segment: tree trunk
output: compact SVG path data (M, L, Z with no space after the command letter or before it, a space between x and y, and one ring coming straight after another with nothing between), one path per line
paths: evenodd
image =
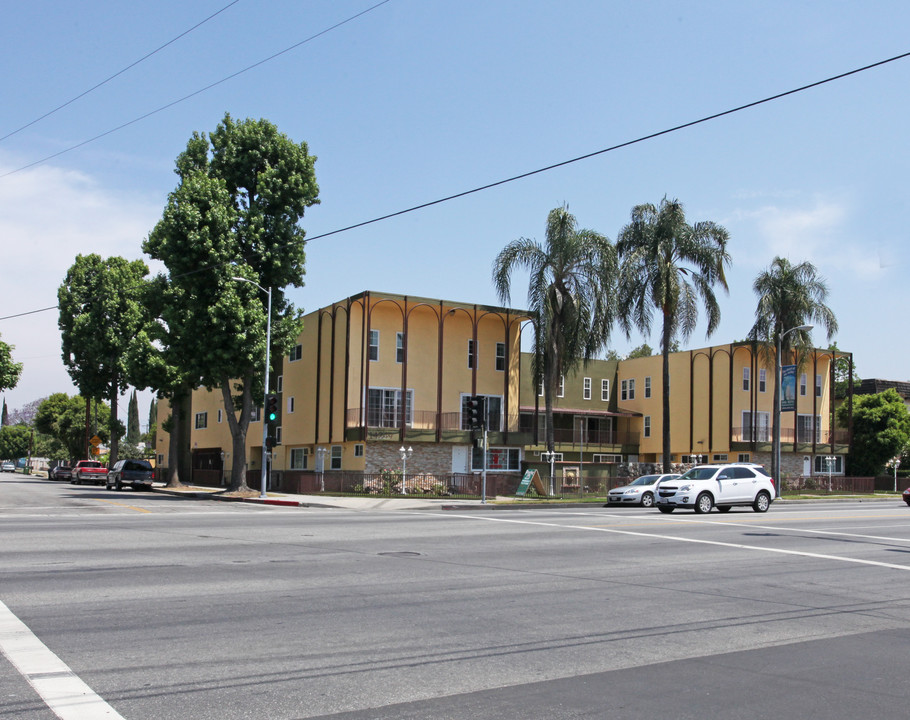
M185 442L183 414L185 410L185 402L189 394L185 391L171 397L171 427L168 452L168 469L166 487L171 488L186 487L181 480L179 471L181 444Z
M248 371L243 378L243 390L241 411L239 419L234 409L234 403L231 390L232 380L227 378L222 380L221 387L224 406L232 439L231 478L227 489L230 492L250 490L246 480L247 467L246 446L246 439L251 414L252 404L251 391L252 371ZM266 422L263 415L262 421Z
M661 344L662 360L662 453L663 473L672 473L671 453L670 400L670 383L669 354L671 338L671 325L665 316L664 321Z
M111 405L109 426L110 438L110 448L108 469L110 468L118 461L119 447L119 432L117 427L118 419L118 405L119 395L117 383L113 383L111 394Z

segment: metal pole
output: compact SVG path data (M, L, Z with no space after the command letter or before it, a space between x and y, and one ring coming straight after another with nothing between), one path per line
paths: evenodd
M271 313L272 299L272 289L270 285L267 291L268 298L267 319L267 330L264 379L264 392L262 408L262 425L263 429L262 448L262 460L261 487L260 498L267 498L267 476L268 472L267 463L268 447L267 449L268 429L268 424L265 415L267 397L269 393L270 348Z
M483 432L484 433L483 448L483 455L482 478L482 504L486 503L487 472L488 436L489 435L485 424Z

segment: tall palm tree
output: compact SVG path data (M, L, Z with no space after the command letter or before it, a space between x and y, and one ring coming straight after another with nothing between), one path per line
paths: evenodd
M715 284L726 290L725 268L730 265L730 255L727 251L728 231L721 226L709 221L687 224L682 203L664 197L658 208L651 204L636 205L631 211L631 222L621 230L616 246L621 263L619 299L617 315L628 338L633 326L643 333L650 333L655 310L661 314L662 327L660 348L663 360L662 375L662 461L665 472L671 472L671 451L669 379L669 354L676 339L688 339L696 326L700 299L708 315L707 336L711 335L720 323L720 311L714 292Z
M814 265L807 261L793 266L787 258L775 257L768 269L761 272L753 282L753 289L758 297L755 323L750 332L750 338L762 343L768 352L773 352L775 360L774 409L772 476L780 483L780 428L776 410L780 407L780 387L781 357L795 347L800 349L812 347L808 331L795 329L813 323L825 325L828 341L837 330L837 321L833 312L826 304L828 289L824 279L819 276Z
M547 217L545 246L528 238L520 238L509 243L498 255L493 266L493 283L503 303L509 303L512 270L520 267L529 271L528 310L535 315L532 369L535 386L542 383L544 392L547 450L554 453L553 400L561 377L602 350L609 338L614 316L613 303L617 272L616 252L608 238L592 230L577 228L576 218L564 206L551 210Z

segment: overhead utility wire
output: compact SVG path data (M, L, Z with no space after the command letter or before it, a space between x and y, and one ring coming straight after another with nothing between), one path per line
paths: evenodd
M345 232L473 194L597 156L633 145L767 103L899 60L910 57L910 52L902 54L787 91L660 131L563 161L461 192L327 232L305 239L305 243ZM36 310L0 317L1 321L57 309L58 305ZM185 277L209 270L216 266L207 266L172 277Z
M76 96L20 127L0 137L1 142L26 129L73 103L109 82L167 47L239 2L241 0L234 0L227 5L147 54L110 76Z
M139 122L239 76L324 35L391 1L381 0L382 1L305 39L266 58L178 99L120 125L74 145L1 175L0 178L4 178L45 162L52 159L89 144Z

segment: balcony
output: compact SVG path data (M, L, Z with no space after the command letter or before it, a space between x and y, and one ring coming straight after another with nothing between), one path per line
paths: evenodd
M448 412L440 413L416 410L409 413L405 425L406 437L410 440L431 442L436 440L438 435L441 442L469 442L471 430L463 426L463 415L459 412ZM400 438L401 420L401 409L377 412L373 407L368 413L362 408L348 409L346 416L346 436L352 440L392 441ZM509 444L527 444L528 438L519 433L519 415L491 417L494 427L490 428L490 442L503 443L507 434Z
M795 439L796 445L812 445L814 440L815 445L847 445L849 441L849 431L842 429L837 429L814 433L814 439L812 429L801 427L796 429L791 428L781 428L781 443L793 445ZM769 427L733 427L731 433L731 443L755 443L759 445L765 444L770 445L773 441L773 429Z

